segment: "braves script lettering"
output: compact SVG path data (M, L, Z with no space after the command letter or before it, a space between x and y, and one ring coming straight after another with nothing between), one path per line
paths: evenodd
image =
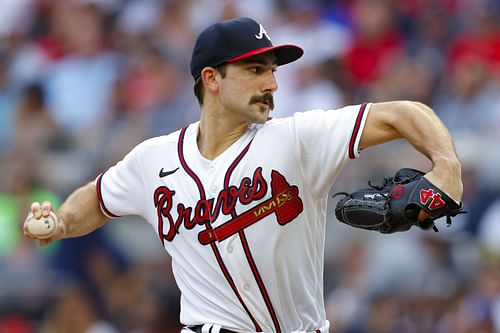
M257 168L253 175L252 179L247 177L243 178L238 186L233 185L225 189L220 192L214 206L214 199L200 199L194 207L186 207L183 203L179 203L176 208L177 214L176 220L172 215L174 191L165 186L158 187L154 193L153 199L157 211L159 235L162 240L172 241L179 232L182 225L188 230L194 228L197 224L202 225L214 221L220 214L229 215L233 210L238 201L243 204L248 204L253 201L262 199L267 192L268 185L262 175L262 168ZM168 232L164 233L165 228L164 223L167 223Z

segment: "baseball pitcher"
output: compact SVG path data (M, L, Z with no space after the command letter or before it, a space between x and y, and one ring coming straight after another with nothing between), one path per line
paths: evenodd
M323 297L323 271L327 194L341 170L365 148L403 137L432 162L433 167L421 177L428 183L415 188L427 190L427 200L437 194L448 199L440 207L445 209L437 216L424 204L409 218L414 225L440 217L459 206L462 195L461 171L450 134L430 108L418 102L400 101L354 105L334 110L312 110L281 119L271 119L269 115L274 106L273 95L278 88L274 73L277 67L299 59L304 51L296 45L273 45L269 34L262 25L249 18L238 18L213 24L199 35L193 50L190 68L195 83L194 90L201 108L200 120L175 132L142 142L115 165L98 176L95 180L72 193L56 213L49 203L33 203L24 227L25 236L38 240L43 245L59 239L84 235L100 227L110 219L128 215L140 215L153 227L161 243L172 258L173 272L181 294L181 322L184 326L183 332L329 332L330 323L326 319ZM337 215L346 222L355 220L350 209Z

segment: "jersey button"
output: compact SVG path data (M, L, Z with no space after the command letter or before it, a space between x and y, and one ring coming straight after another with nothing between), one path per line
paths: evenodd
M243 288L245 291L249 291L250 289L250 285L248 284L244 284Z
M229 247L228 245L227 251L230 253L234 252L233 251L233 247L231 244Z

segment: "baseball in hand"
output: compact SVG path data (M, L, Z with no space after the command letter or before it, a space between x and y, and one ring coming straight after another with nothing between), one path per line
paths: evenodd
M27 224L28 231L34 236L40 239L44 239L50 237L54 231L57 225L57 217L54 212L50 212L49 216L45 217L42 216L41 218L37 219L32 216L28 219Z

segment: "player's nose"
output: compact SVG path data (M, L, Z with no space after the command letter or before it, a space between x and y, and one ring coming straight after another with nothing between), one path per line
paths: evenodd
M278 86L277 81L275 76L274 71L270 70L266 72L265 79L264 91L267 92L275 92L278 88Z

